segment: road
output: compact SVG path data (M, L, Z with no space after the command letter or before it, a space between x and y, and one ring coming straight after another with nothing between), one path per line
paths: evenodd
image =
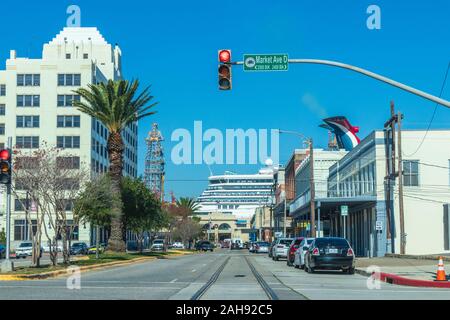
M15 281L0 282L0 300L53 299L85 300L94 299L164 299L189 300L198 293L203 292L197 299L204 300L267 300L270 296L263 286L265 284L276 298L283 300L326 299L334 300L347 299L385 299L389 300L400 299L450 299L450 290L406 287L398 286L382 283L380 289L369 290L366 284L368 279L359 275L349 275L338 272L319 272L312 274L287 266L285 261L276 262L263 255L250 254L246 251L217 250L213 253L197 254L167 259L160 259L124 266L82 273L80 282L81 290L71 290L66 287L67 276L47 280ZM212 276L216 277L215 281L208 283ZM219 274L218 269L223 269ZM202 291L209 284L206 290Z

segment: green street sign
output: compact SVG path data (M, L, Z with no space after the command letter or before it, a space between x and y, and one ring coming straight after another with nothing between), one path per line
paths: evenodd
M346 205L342 205L341 208L341 216L348 216L348 206Z
M288 71L288 54L244 54L244 71L254 72L275 71Z

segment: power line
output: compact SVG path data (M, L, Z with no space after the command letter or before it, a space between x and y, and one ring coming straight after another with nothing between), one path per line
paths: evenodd
M439 104L437 103L436 103L432 116L432 117L429 123L426 131L424 136L416 150L411 154L409 155L407 155L403 153L404 156L409 157L413 156L414 155L419 151L423 144L427 136L435 117ZM439 98L441 98L446 85L447 80L450 68L450 62L449 62L445 75L441 88L439 96Z

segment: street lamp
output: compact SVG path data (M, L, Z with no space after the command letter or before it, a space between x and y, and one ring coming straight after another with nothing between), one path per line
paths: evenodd
M311 216L310 214L311 229L310 233L312 238L316 238L315 221L315 193L314 170L314 157L313 140L312 138L308 138L303 134L299 132L294 131L284 130L278 129L280 134L290 134L299 136L301 139L309 145L310 157L310 208ZM286 217L284 222L286 224Z

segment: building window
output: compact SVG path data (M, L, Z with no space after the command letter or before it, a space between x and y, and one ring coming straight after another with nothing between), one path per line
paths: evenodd
M40 86L40 74L18 74L17 77L17 86Z
M16 139L16 148L21 149L38 149L39 147L39 137L37 136L17 136Z
M0 104L0 116L4 116L6 112L6 108L5 104Z
M32 239L32 235L36 234L37 230L37 221L35 220L31 220L31 227L29 224L27 220L14 220L14 240L17 241L29 241Z
M80 86L81 84L81 74L58 74L58 86Z
M79 149L80 147L80 137L78 136L58 136L57 139L57 148L72 149Z
M40 105L40 96L38 95L17 95L17 107L39 107Z
M39 128L40 126L40 117L38 116L17 116L16 119L16 127L19 128Z
M403 162L403 172L404 186L419 186L419 161L415 160L409 160Z
M2 84L0 86L0 96L6 96L6 85Z
M55 160L57 160L57 167L60 169L80 169L80 157L59 157Z
M57 127L60 128L79 128L80 126L80 116L57 116Z
M5 134L5 125L4 123L0 123L0 136L4 136Z
M66 54L66 59L71 59L71 54Z
M57 106L60 107L72 107L73 105L73 101L80 101L80 96L78 95L58 95L57 98Z
M86 53L84 53L83 56L84 59L88 59L89 55Z

